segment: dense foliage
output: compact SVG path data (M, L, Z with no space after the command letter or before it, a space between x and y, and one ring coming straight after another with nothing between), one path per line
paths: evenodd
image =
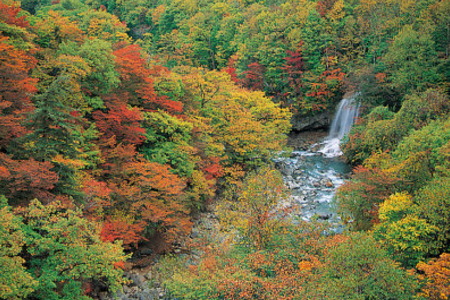
M283 194L279 174L271 170L263 170L259 173L249 175L242 189L242 194L230 219L225 217L225 212L219 215L221 228L228 231L226 239L212 246L208 244L203 250L201 261L184 269L179 267L180 261L170 257L161 263L159 271L165 276L165 283L174 297L185 299L350 299L414 299L418 283L414 275L406 272L372 236L364 233L340 234L323 234L328 231L326 224L315 222L308 223L290 218L288 214L283 217L282 209L275 210L274 198Z
M93 286L102 286L115 292L122 282L123 250L133 251L142 241L168 252L175 242L191 233L191 215L213 199L217 188L233 188L246 173L268 162L273 155L282 150L289 127L290 112L273 102L260 91L249 91L235 84L228 73L186 66L170 70L157 61L128 35L128 28L117 16L78 1L47 2L22 2L23 11L19 2L1 1L0 56L1 81L0 154L0 191L9 201L2 205L2 263L1 298L72 299L88 298Z
M93 287L117 292L123 282L122 274L128 255L145 243L165 252L191 232L192 216L217 198L221 229L228 236L221 246L207 245L198 265L167 271L165 283L170 292L181 299L378 299L449 299L450 199L449 175L450 137L449 100L450 0L248 0L244 1L162 0L0 0L0 289L1 299L91 299ZM353 233L331 234L320 224L291 220L278 202L284 194L281 177L269 167L272 158L284 149L292 112L299 118L330 111L345 92L360 92L363 112L343 148L347 160L355 167L352 177L338 192L337 201L341 216Z

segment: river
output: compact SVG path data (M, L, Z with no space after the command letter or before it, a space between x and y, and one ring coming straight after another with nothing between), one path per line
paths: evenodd
M334 199L337 188L343 184L350 173L351 169L343 160L340 145L342 139L350 130L356 118L358 117L359 105L354 97L346 98L341 101L338 106L328 136L322 141L309 147L309 150L298 151L294 151L287 157L280 157L275 160L277 168L281 171L286 185L290 191L290 202L295 204L299 209L295 212L303 221L310 221L314 218L329 222L331 227L334 231L339 232L343 230L343 225L338 215Z

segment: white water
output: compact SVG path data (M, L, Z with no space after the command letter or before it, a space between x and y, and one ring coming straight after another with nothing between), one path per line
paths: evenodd
M293 202L298 204L300 209L297 214L303 221L309 221L315 218L329 222L331 231L341 232L344 228L340 219L336 212L333 201L337 188L344 183L344 178L351 168L338 158L342 153L340 146L341 139L349 132L355 120L358 116L359 106L355 98L359 95L355 93L352 97L344 98L338 105L329 134L325 141L320 144L313 145L308 151L293 151L290 157L281 157L275 160L279 169L283 175L286 186L291 190L291 198ZM320 149L317 151L319 145Z
M322 153L325 157L335 157L340 156L343 154L340 148L340 144L343 137L348 134L352 127L356 118L358 117L360 105L356 98L359 94L357 93L348 98L344 98L339 104L336 111L330 130L329 134L325 141L322 144L322 148L318 152Z
M311 149L306 151L293 151L289 157L280 157L275 160L277 166L283 175L286 186L290 191L291 197L289 202L295 203L299 210L293 213L303 221L309 221L316 219L328 222L331 230L338 232L343 231L343 226L341 221L335 210L333 199L337 188L343 184L345 176L349 173L350 169L340 158L327 157Z

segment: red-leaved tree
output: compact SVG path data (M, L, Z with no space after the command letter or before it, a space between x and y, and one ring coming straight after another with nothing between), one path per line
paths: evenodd
M182 111L182 103L180 102L174 101L165 96L158 96L154 89L153 82L151 77L152 73L151 69L147 65L146 61L141 54L141 48L137 45L129 45L119 44L115 46L117 48L113 53L115 57L116 68L120 75L121 83L117 91L118 94L123 98L127 99L128 103L134 106L138 106L148 110L153 110L162 109L173 113Z
M4 148L12 139L21 136L26 133L26 128L21 126L26 114L34 109L34 107L30 99L30 95L36 92L36 79L29 77L30 70L35 67L37 61L23 50L18 49L9 43L9 38L5 37L0 34L0 125L0 149Z

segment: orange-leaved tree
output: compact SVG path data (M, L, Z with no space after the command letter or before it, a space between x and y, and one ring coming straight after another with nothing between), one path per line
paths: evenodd
M450 253L442 253L438 258L432 259L427 263L421 262L417 265L417 269L424 273L419 275L419 278L424 282L424 286L423 286L419 295L428 298L426 299L441 300L450 299Z
M114 46L117 48L113 53L115 57L116 68L120 75L121 84L120 85L116 92L123 99L127 99L128 103L132 105L141 107L147 110L153 110L162 109L174 113L178 113L182 111L182 103L173 100L164 95L158 95L155 91L153 84L154 80L151 78L152 72L142 54L141 55L142 49L137 45L128 45L124 43L119 43Z

